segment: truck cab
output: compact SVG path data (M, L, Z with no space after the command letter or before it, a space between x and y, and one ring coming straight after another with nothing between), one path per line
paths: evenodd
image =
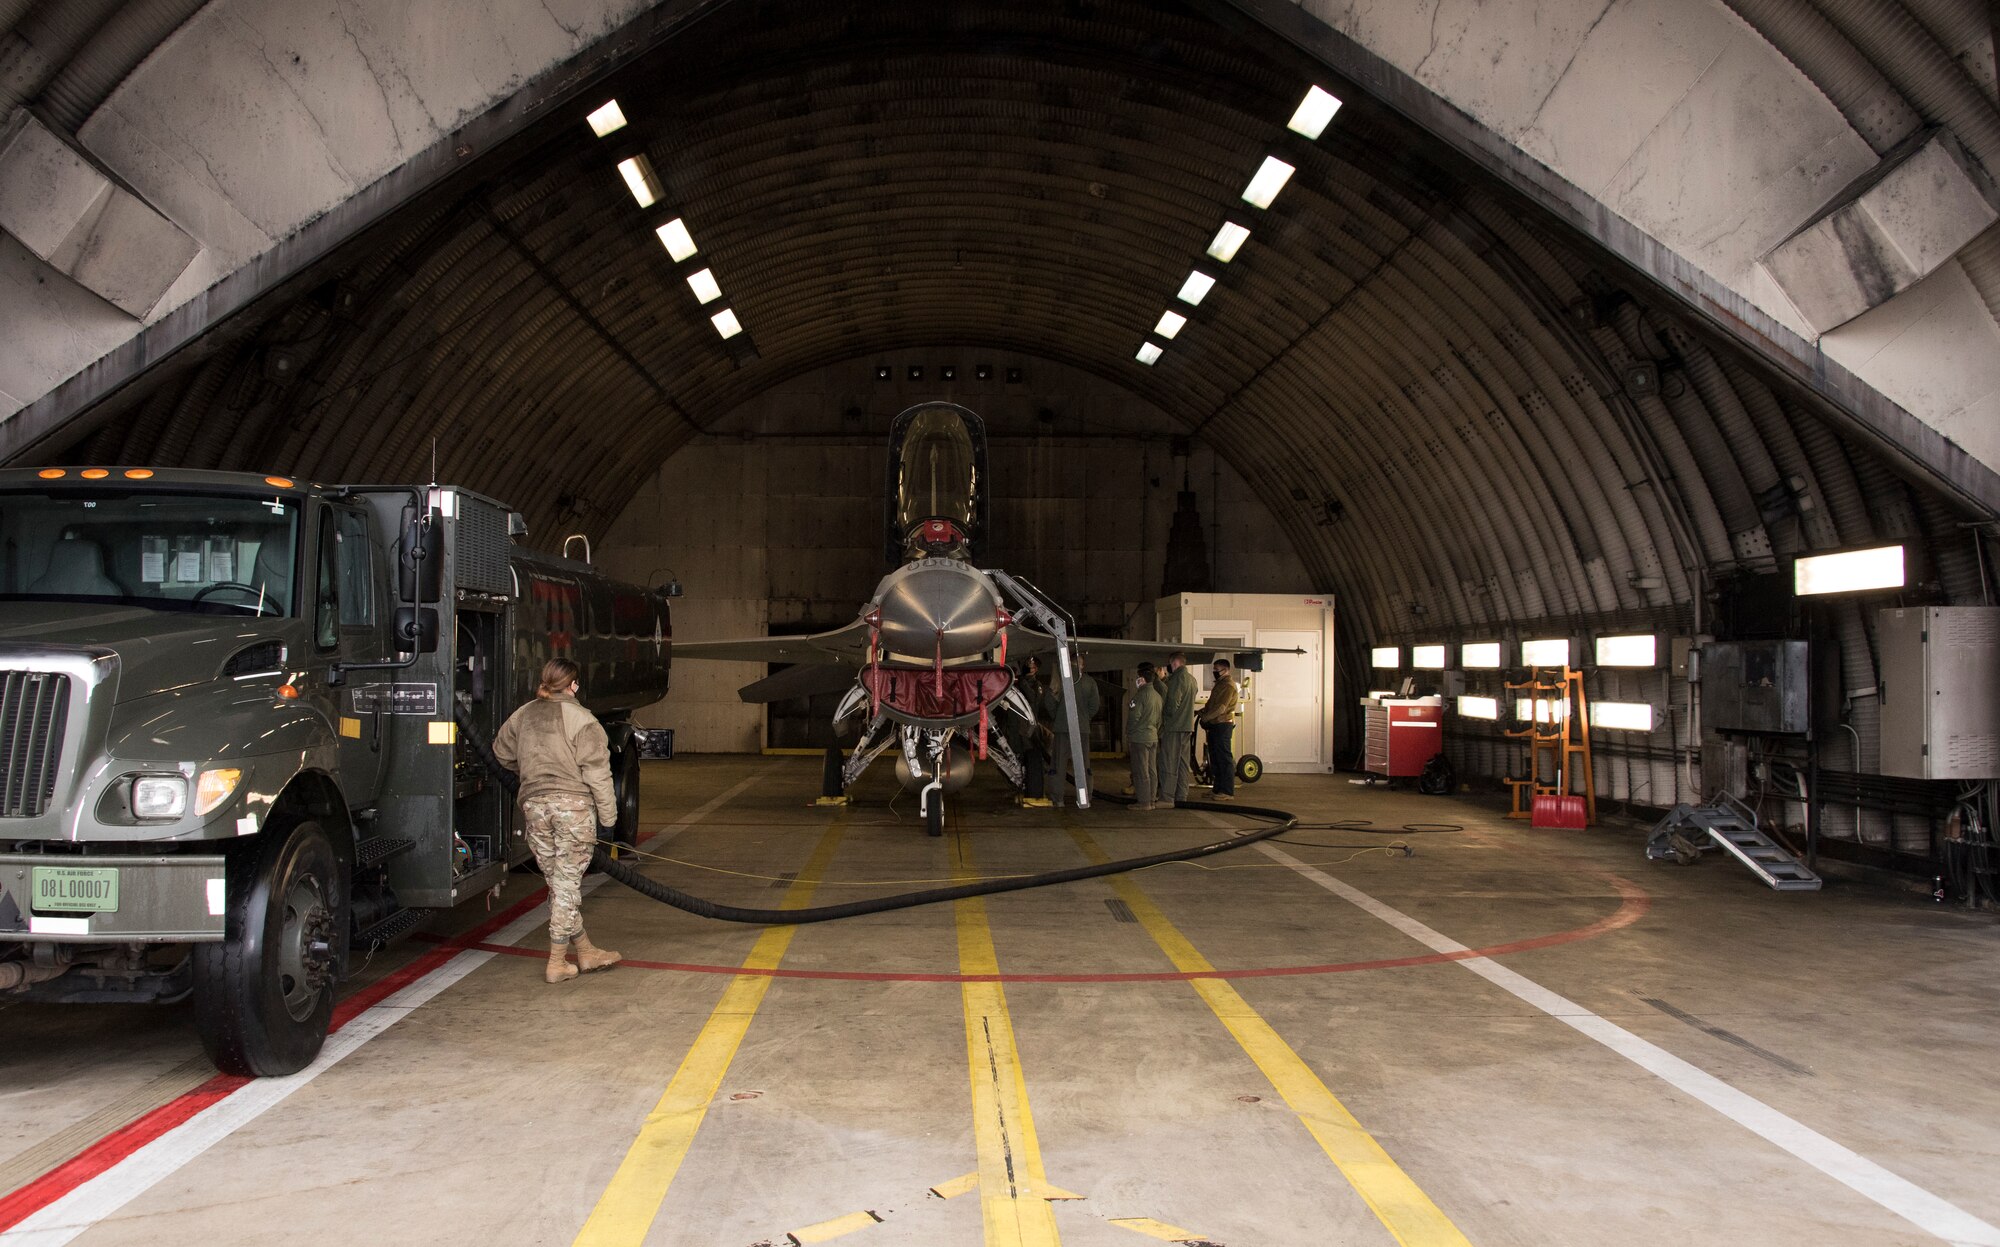
M221 1069L249 1075L293 1072L318 1053L350 948L374 948L418 925L430 912L491 891L528 852L511 801L478 746L532 690L531 668L560 653L585 662L586 702L611 732L623 807L636 820L638 739L628 715L666 691L668 612L662 595L604 580L587 566L515 549L519 520L497 501L457 488L324 486L277 476L143 467L0 470L0 990L48 1001L193 1000L204 1044Z

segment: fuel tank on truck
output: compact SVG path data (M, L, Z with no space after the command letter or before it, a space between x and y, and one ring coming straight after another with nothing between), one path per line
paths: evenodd
M516 602L512 651L514 689L534 690L543 664L553 657L568 657L582 667L580 703L601 717L634 710L657 702L668 690L671 641L670 599L663 591L613 580L585 562L515 548L511 556Z

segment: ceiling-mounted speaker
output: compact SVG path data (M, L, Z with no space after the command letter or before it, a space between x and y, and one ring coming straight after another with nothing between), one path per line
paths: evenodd
M1660 376L1658 366L1650 362L1635 362L1626 365L1621 374L1621 381L1626 394L1634 399L1659 396L1660 392Z

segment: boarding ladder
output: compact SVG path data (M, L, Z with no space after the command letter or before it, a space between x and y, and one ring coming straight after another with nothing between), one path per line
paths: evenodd
M1721 847L1776 891L1810 891L1822 888L1821 878L1760 829L1755 813L1740 801L1726 795L1715 803L1699 806L1684 803L1676 805L1653 829L1647 845L1647 858L1654 860L1673 858L1690 865L1704 848ZM1712 844L1698 843L1704 834Z

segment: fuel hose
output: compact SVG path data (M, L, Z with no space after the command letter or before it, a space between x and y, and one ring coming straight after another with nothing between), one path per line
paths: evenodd
M1175 808L1245 816L1268 821L1268 825L1189 848L1075 868L891 895L839 904L797 909L778 909L732 906L697 897L652 879L605 851L619 846L601 839L592 859L594 868L648 898L708 919L758 925L795 925L822 922L917 907L960 899L1052 886L1215 855L1269 840L1295 828L1300 820L1290 812L1258 806L1191 801L1176 803ZM499 763L462 705L455 715L461 737L470 743L486 766L511 793L519 787L516 775ZM1096 800L1129 804L1126 798L1098 794Z

